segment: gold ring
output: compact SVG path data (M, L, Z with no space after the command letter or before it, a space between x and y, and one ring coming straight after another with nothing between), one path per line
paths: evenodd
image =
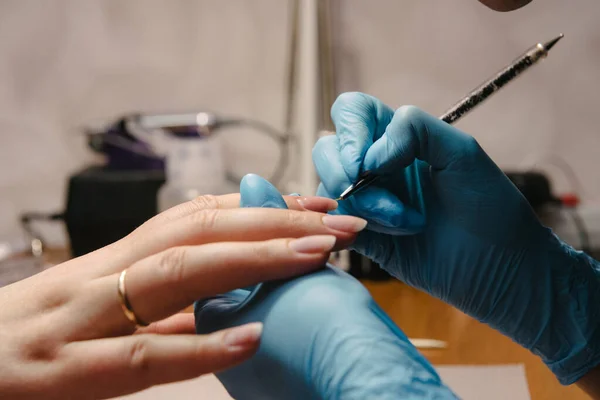
M133 310L129 301L126 294L125 281L127 271L126 269L121 272L118 283L118 295L122 310L127 319L131 322L137 327L144 327L149 325L138 318Z

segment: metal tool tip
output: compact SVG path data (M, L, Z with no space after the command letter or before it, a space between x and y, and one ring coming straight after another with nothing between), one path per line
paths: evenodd
M544 44L543 45L546 51L548 51L553 47L554 47L556 43L564 37L564 34L561 33L559 36L549 41Z
M336 201L340 201L345 200L357 191L357 184L352 184L345 190L340 194L336 200Z

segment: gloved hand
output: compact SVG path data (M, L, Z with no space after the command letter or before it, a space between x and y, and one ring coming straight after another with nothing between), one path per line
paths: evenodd
M317 194L335 198L363 172L370 170L381 176L374 184L339 205L335 212L363 217L368 221L367 230L360 234L352 248L378 263L392 275L447 302L497 329L540 356L564 384L572 383L600 361L600 284L596 276L597 262L563 243L541 224L523 196L472 137L414 107L402 107L395 112L373 97L359 93L348 93L340 96L331 109L337 134L320 139L313 151L313 159L322 182Z
M252 291L238 290L216 298L197 302L195 307L196 325L198 333L205 333L251 321L261 321L264 325L259 351L247 362L216 375L235 399L328 399L438 399L455 398L451 391L443 385L433 368L410 343L407 338L377 305L364 287L348 274L328 266L320 271L287 281L265 283ZM276 189L262 178L252 175L244 178L240 189L242 206L265 206L285 208L286 204Z

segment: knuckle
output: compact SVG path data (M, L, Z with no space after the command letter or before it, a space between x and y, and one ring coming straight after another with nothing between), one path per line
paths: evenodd
M286 222L288 227L295 228L300 228L305 227L308 223L308 214L306 213L291 210L286 213ZM287 234L287 228L286 231Z
M274 241L267 241L265 242L257 243L257 245L253 246L253 256L258 260L264 260L266 261L271 259L275 254L273 250Z
M465 135L464 142L463 146L464 146L463 152L467 155L474 155L478 154L483 150L478 142L474 137L469 135Z
M20 341L20 346L16 346L19 350L23 358L29 361L37 362L41 361L50 362L57 358L58 351L57 340L50 335L41 335L38 337L31 337L25 338ZM36 333L41 331L36 329ZM39 326L35 328L39 328Z
M142 376L140 377L142 378L149 376L150 364L148 348L148 343L146 339L142 338L138 338L130 344L127 352L128 362L129 368L137 374Z
M203 195L198 197L197 197L190 202L195 208L201 211L208 209L218 209L220 206L220 202L218 197L213 195Z
M163 279L167 282L171 282L176 284L184 280L186 249L185 247L173 247L163 252L159 255L158 266L162 273Z
M208 209L203 209L193 214L193 222L198 225L207 230L214 228L219 214L219 210L214 208Z
M358 92L346 92L339 95L332 106L331 111L331 116L336 122L338 114L345 112L350 107L352 107L358 103L360 104L367 96L362 93Z
M342 105L349 104L354 102L358 99L362 98L363 94L359 92L344 92L338 96L335 102L335 104Z
M320 138L315 144L312 150L312 156L313 160L321 159L322 158L326 160L328 159L326 152L327 149L331 149L333 147L337 147L336 143L339 139L334 135L329 135Z
M396 113L401 119L406 120L412 121L413 120L419 119L422 113L422 112L418 107L411 105L403 105L396 110Z

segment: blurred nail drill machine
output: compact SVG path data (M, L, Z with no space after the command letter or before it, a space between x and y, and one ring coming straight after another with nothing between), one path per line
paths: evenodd
M33 228L33 222L40 220L64 220L70 241L72 256L79 256L95 250L122 238L160 211L203 194L222 194L236 191L239 179L226 170L219 131L227 127L243 126L270 137L279 145L281 150L277 173L270 178L276 181L281 178L285 165L288 136L259 121L233 118L223 118L211 113L200 112L181 114L151 114L130 115L120 118L106 129L99 131L87 132L88 145L94 152L104 155L104 165L90 166L69 177L65 212L52 215L42 215L38 213L27 213L21 216L22 223L38 253L42 251L43 240Z
M77 256L97 249L124 237L163 208L167 208L202 193L223 193L227 187L220 143L217 136L213 134L218 122L214 115L206 113L155 115L135 115L123 117L103 132L88 132L88 143L91 149L105 156L106 165L89 167L69 177L66 208L64 216L73 255Z

